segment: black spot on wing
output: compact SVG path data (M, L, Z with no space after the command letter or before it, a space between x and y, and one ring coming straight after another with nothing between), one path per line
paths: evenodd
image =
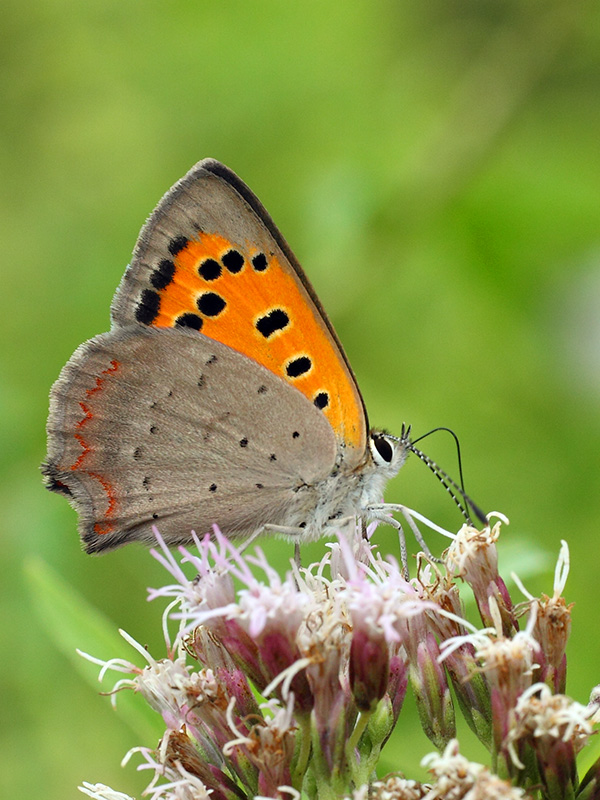
M272 309L269 313L262 316L255 323L256 329L266 338L268 338L276 332L284 329L290 324L290 319L287 313L282 309Z
M140 301L136 309L135 314L136 320L142 324L151 325L158 315L160 307L160 296L155 290L144 289L141 295Z
M293 378L299 377L309 372L312 366L312 362L310 358L306 356L300 356L290 361L286 366L286 373L288 377Z
M206 292L199 296L196 302L198 309L204 316L213 317L217 316L223 312L227 304L223 297L214 292Z
M199 275L206 281L213 281L220 277L222 273L222 267L215 259L207 258L202 262L198 268Z
M317 394L314 399L314 405L318 408L322 410L326 408L329 404L329 396L327 392L322 391Z
M268 265L267 259L264 253L259 253L252 258L252 265L255 271L261 272L266 270Z
M188 237L181 235L171 239L169 242L168 247L169 252L174 256L175 256L184 249L186 248L189 242Z
M175 322L176 326L181 327L186 327L194 330L201 331L203 324L203 320L199 315L192 313L186 313L181 315L177 318Z
M244 265L244 257L240 252L234 249L231 249L224 254L221 258L222 263L230 273L235 274L239 273L242 269Z
M153 287L158 290L161 290L165 288L172 282L175 272L175 266L172 260L165 259L160 262L158 266L151 274L150 281Z
M180 328L190 328L195 331L201 331L204 324L204 320L196 314L183 314L175 319L175 324Z

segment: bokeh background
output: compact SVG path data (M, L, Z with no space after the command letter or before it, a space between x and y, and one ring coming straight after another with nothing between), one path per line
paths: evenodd
M600 299L600 18L596 2L457 0L323 0L304 2L73 0L3 1L1 31L0 229L3 246L0 397L2 548L2 678L0 772L7 797L75 798L81 780L101 781L138 796L147 777L118 764L127 749L144 741L83 678L67 648L57 646L55 600L33 578L46 565L79 594L83 619L93 619L86 602L161 655L160 608L145 601L146 587L166 582L166 576L141 547L90 559L80 551L74 514L63 499L43 491L38 468L44 453L48 388L78 343L109 327L109 305L142 223L164 191L201 157L214 156L238 172L264 202L303 263L340 335L359 380L373 423L397 432L406 420L418 434L440 424L452 427L461 438L467 489L486 510L500 509L512 519L500 546L502 571L516 567L532 592L551 591L553 566L561 538L568 538L573 561L566 597L576 603L569 653L569 693L583 703L599 677ZM425 467L412 458L389 488L388 499L403 501L454 530L461 524L455 508ZM387 766L416 776L419 758L430 750L409 702L386 754ZM427 441L426 451L456 475L452 444L440 435ZM278 541L264 545L283 564L290 546ZM382 545L394 549L393 541L382 532ZM444 545L430 534L436 552Z

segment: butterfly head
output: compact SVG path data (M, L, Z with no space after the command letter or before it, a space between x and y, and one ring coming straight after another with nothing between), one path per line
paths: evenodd
M396 475L403 464L409 451L409 437L408 439L409 428L405 434L404 429L401 437L393 436L383 431L371 430L369 437L369 447L371 460L374 466L387 481Z

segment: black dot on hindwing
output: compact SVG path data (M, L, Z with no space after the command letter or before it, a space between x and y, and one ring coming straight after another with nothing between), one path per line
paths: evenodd
M158 514L154 512L152 515L152 519L156 520L157 518L158 520Z
M142 484L146 490L149 490L150 480L151 479L147 476L145 476L142 482Z
M282 309L277 308L272 310L258 319L255 324L257 330L266 338L268 338L275 333L286 328L290 324L290 319L287 313Z
M312 366L312 362L310 358L306 356L301 356L293 359L287 363L285 370L288 377L293 378L299 377L309 372Z
M150 325L158 315L160 306L160 296L155 290L144 289L141 295L140 301L136 309L135 314L136 320L143 324Z
M153 424L150 428L150 432L151 434L155 434L158 432L158 428L154 425Z
M207 258L202 262L198 268L199 275L206 281L213 281L220 277L222 273L222 267L215 259Z
M276 454L272 453L273 454L270 454L269 459L272 463L273 462L277 460Z
M138 460L142 457L143 451L141 447L136 447L133 453L133 456L134 460Z
M209 490L209 491L215 493L217 489L217 485L214 483L210 485Z
M239 443L240 445L240 447L244 448L248 446L248 439L245 437L241 439Z
M213 317L217 316L223 312L227 304L223 297L214 292L206 292L199 296L196 302L198 309L204 316Z
M175 272L175 266L172 260L164 259L159 264L150 277L150 282L155 289L161 290L167 287L172 282Z
M211 355L205 363L207 366L210 365L211 365L217 362L217 356L213 354L214 355Z
M256 483L255 485L257 489L261 489L265 487L264 486L262 483Z
M315 397L313 402L316 407L320 409L325 409L329 404L329 394L324 391L320 391Z
M244 265L244 257L240 252L234 249L231 249L224 254L221 258L222 263L230 273L235 274L239 273L242 269Z
M175 322L176 326L181 327L186 327L194 330L201 331L203 324L203 320L199 315L192 313L186 313L181 315L177 318Z
M169 252L174 256L175 256L180 252L187 247L189 241L187 237L183 235L181 235L171 239L169 242L168 247Z
M261 272L266 270L268 264L267 259L264 253L257 253L252 259L252 265L255 271Z
M258 388L257 393L259 394L263 394L267 393L268 390L266 386L264 385L260 385Z
M292 434L292 438L297 439L300 435L301 434L297 431L294 431Z

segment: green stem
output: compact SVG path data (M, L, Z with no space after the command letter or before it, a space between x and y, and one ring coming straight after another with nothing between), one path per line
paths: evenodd
M310 763L311 769L314 775L318 800L336 800L343 795L336 791L333 785L331 773L323 755L316 725L311 721L310 730L313 741L313 748L312 746L313 757Z
M372 712L362 712L359 716L354 729L346 744L345 752L346 754L346 760L352 781L356 788L362 784L359 782L362 770L360 768L360 756L357 761L356 752L360 739L366 728Z
M302 714L299 718L299 734L300 742L296 760L291 772L291 778L292 786L298 790L302 789L303 780L307 770L311 749L311 727L310 714Z

